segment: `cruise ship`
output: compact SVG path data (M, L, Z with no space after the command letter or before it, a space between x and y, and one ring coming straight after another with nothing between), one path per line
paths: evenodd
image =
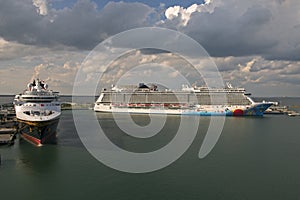
M34 79L33 82L28 84L26 90L22 93L15 96L14 101L14 105L16 113L16 117L18 121L19 125L19 131L22 137L28 141L38 146L48 143L52 143L56 141L56 131L59 120L61 113L61 105L59 101L59 93L48 89L48 86L45 82L38 79Z
M153 84L149 86L145 84L141 83L138 86L122 87L113 86L109 89L102 89L101 93L94 106L94 111L103 112L114 112L121 113L123 112L147 114L164 114L187 115L214 116L263 116L265 110L277 102L254 102L244 88L235 88L230 84L228 82L225 88L194 87L190 87L183 85L182 90L174 91L166 89L159 91L157 85Z

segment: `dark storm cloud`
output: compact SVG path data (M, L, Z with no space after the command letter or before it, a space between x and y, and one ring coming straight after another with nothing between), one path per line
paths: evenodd
M290 44L288 48L280 47L282 48L277 48L271 52L266 53L264 56L266 59L271 60L287 60L296 61L300 61L300 44L298 43L299 44L295 43L297 44ZM300 32L299 33L300 35Z
M173 17L166 20L160 25L162 26L182 31L196 40L206 49L211 56L223 57L232 56L238 57L243 56L261 56L270 60L300 60L300 16L299 12L300 6L298 0L272 1L263 1L257 0L249 1L229 0L225 2L217 0L214 0L209 3L201 7L200 11L196 11L188 16L188 22L184 26L182 22L186 19L188 9L181 8L180 13L174 13ZM210 11L205 11L204 7L210 8ZM215 8L212 11L211 7Z
M84 49L91 49L100 42L112 35L133 28L147 26L160 26L181 31L199 42L208 52L211 56L218 57L224 57L231 56L235 57L248 56L261 56L266 59L271 60L300 60L300 17L299 13L300 5L297 0L291 0L263 1L257 0L249 1L229 0L225 2L217 0L208 1L204 6L216 5L211 12L200 11L196 11L191 14L186 25L182 26L182 18L185 13L179 13L177 17L170 19L161 18L161 13L145 4L141 3L109 2L104 8L97 8L97 5L90 0L79 0L70 8L66 8L57 10L48 6L48 11L47 15L40 15L31 0L14 1L12 0L0 0L0 37L8 41L16 41L17 43L51 47L62 45ZM142 53L162 53L160 52L150 52L142 51ZM156 40L161 39L157 36ZM225 65L224 70L228 69Z
M90 49L106 38L112 35L125 30L133 28L147 25L148 15L153 14L153 9L146 5L141 3L109 2L102 10L98 10L96 4L87 0L80 0L71 8L65 8L60 10L50 9L46 17L37 13L36 8L30 0L19 1L0 0L0 36L9 41L16 41L23 44L44 45L50 46L55 45L64 45L76 47L82 49Z
M191 19L186 28L186 33L201 43L208 52L213 56L242 56L258 54L262 53L273 47L277 44L277 41L260 33L261 29L270 21L272 15L268 9L257 6L249 8L242 16L238 17L229 10L221 8L216 8L214 13L196 13L190 17Z
M18 1L0 0L0 36L7 40L20 41L23 43L31 43L35 42L37 33L36 31L40 29L38 24L42 21L42 17L36 12L36 8L33 5L31 1L27 0L22 1Z

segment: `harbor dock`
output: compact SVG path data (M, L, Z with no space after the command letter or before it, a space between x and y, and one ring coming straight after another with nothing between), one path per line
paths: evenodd
M17 131L18 130L14 127L10 128L0 128L0 144L13 144Z
M13 144L16 137L17 131L17 122L15 112L12 106L1 106L0 113L0 144Z
M63 102L61 105L61 110L87 110L92 108L93 106L93 104L89 103L79 103L67 102Z

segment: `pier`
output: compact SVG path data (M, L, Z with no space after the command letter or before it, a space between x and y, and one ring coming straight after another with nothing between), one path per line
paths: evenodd
M14 127L10 128L0 128L0 144L13 144L17 131L18 130Z
M61 110L87 110L93 108L93 104L89 103L79 103L67 102L63 102L61 105Z
M13 144L16 137L17 131L17 122L15 112L12 105L1 105L0 112L0 144Z

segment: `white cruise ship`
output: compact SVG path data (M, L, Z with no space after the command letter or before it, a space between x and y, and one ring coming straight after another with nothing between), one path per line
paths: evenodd
M103 112L127 112L131 113L160 114L194 115L207 116L215 115L226 116L262 116L265 110L272 105L277 103L273 102L254 102L246 92L244 88L234 88L228 83L226 88L191 87L183 86L182 90L175 91L167 90L159 91L157 86L155 85L148 86L140 82L139 86L121 87L112 86L112 89L102 89L101 93L94 106L94 111Z
M48 86L45 82L38 79L34 79L33 82L28 84L26 90L21 94L16 95L14 101L14 105L17 119L19 123L19 131L22 137L32 143L39 146L48 143L52 143L56 141L56 131L59 120L61 113L61 105L59 101L59 97L58 93L48 89Z

